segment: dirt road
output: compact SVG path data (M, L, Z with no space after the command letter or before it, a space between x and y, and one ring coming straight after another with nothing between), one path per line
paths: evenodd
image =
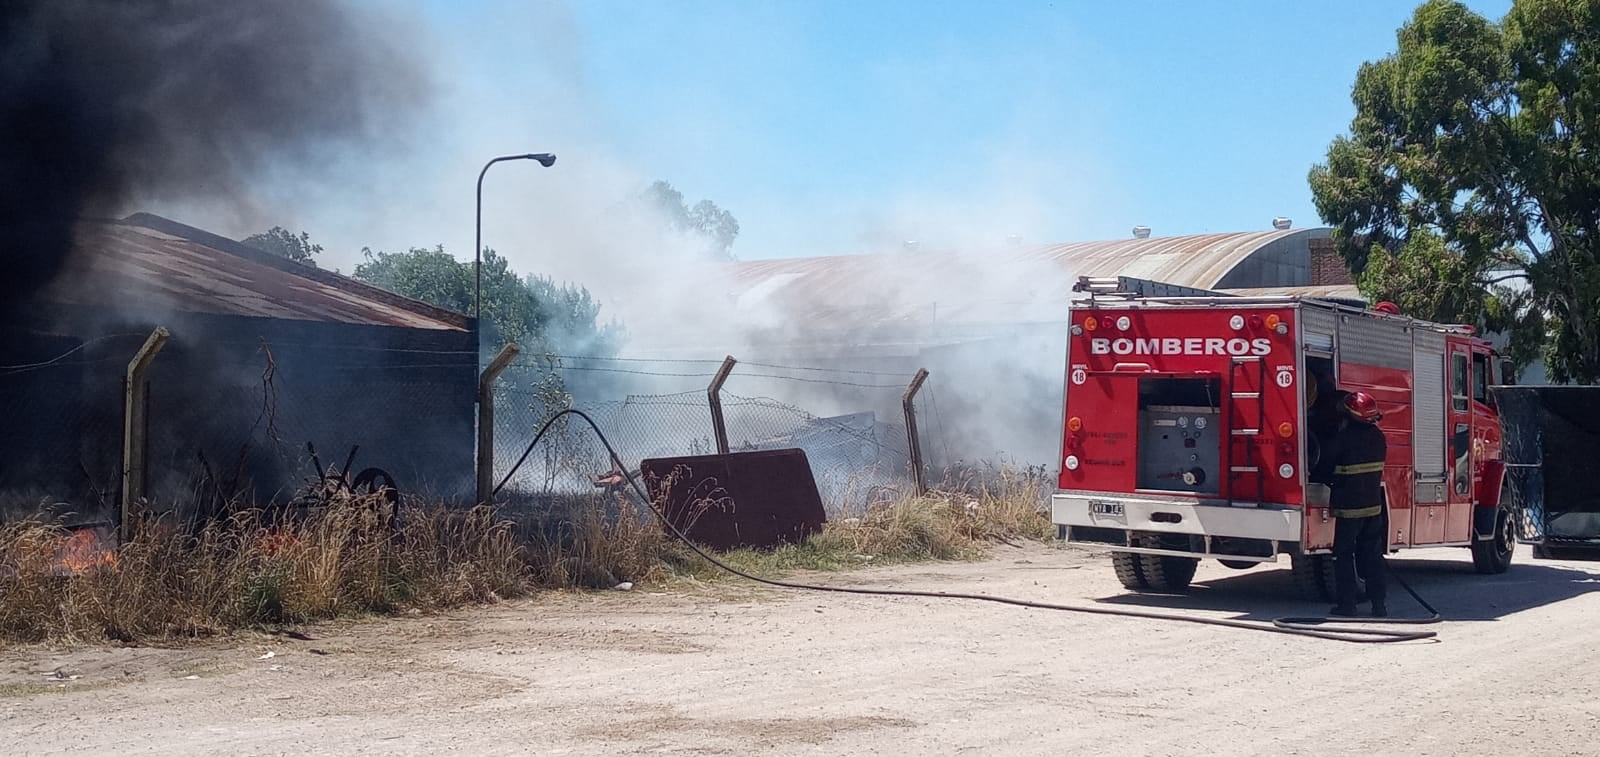
M1593 639L1600 620L1600 564L1533 561L1523 549L1509 574L1477 577L1461 551L1418 552L1396 562L1402 574L1449 617L1438 643L1365 646L1201 626L1019 609L986 603L846 596L718 586L698 594L627 592L546 598L440 617L341 624L313 629L314 642L259 636L189 649L12 650L0 653L0 741L6 754L316 755L327 754L1286 754L1593 754L1600 734L1600 657ZM1051 601L1154 606L1219 617L1261 618L1324 610L1290 600L1287 569L1272 567L1239 572L1206 562L1189 598L1125 597L1105 561L1075 552L1035 547L1003 550L987 562L886 568L820 578L834 583L983 592ZM1413 610L1409 598L1395 598L1396 613Z

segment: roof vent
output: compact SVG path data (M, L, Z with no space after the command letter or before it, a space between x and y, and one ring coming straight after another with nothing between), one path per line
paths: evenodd
M1281 216L1273 218L1272 223L1273 228L1279 230L1286 230L1291 228L1291 219Z
M1133 229L1133 234L1134 238L1141 239L1149 238L1151 231L1149 226L1135 226Z

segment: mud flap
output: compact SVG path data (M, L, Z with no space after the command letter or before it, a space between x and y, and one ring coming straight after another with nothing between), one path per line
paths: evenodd
M1505 467L1502 461L1496 460L1484 461L1482 476L1477 487L1476 497L1477 505L1474 509L1474 540L1487 540L1495 538L1495 534L1505 476Z

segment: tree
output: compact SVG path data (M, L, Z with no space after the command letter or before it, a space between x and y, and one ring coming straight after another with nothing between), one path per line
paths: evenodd
M482 261L483 279L482 328L485 346L517 341L530 354L604 357L614 355L620 345L621 329L617 323L600 323L600 307L583 286L557 284L549 278L531 275L520 278L510 267L507 259L486 247ZM457 261L441 247L413 248L403 253L376 252L364 247L363 260L352 272L355 279L440 307L463 313L473 313L475 282L473 263Z
M1398 32L1396 53L1359 67L1351 95L1357 110L1348 134L1332 141L1325 162L1312 168L1308 178L1320 216L1335 229L1339 250L1368 295L1403 299L1415 315L1437 320L1472 323L1510 335L1513 355L1525 361L1541 352L1553 380L1591 383L1600 378L1600 156L1588 146L1600 139L1600 8L1585 0L1518 0L1498 25L1452 0L1428 0Z
M297 236L282 227L274 226L266 232L252 235L243 239L244 243L257 249L284 257L297 262L316 267L315 256L323 251L322 245L311 243L308 233L303 231Z
M701 237L707 245L707 254L719 259L732 259L732 246L740 231L737 219L729 212L719 207L712 201L703 199L691 207L686 204L683 195L666 181L655 181L645 191L643 197L648 205L663 215L669 227L674 231L690 233Z

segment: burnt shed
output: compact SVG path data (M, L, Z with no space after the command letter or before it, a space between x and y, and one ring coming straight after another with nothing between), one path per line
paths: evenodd
M54 282L11 311L0 333L0 515L45 508L110 513L120 497L126 372L129 362L157 326L171 334L148 370L145 492L155 508L215 507L223 501L283 502L316 476L306 444L314 444L322 465L342 469L353 447L359 446L351 473L369 466L386 470L405 493L446 499L471 494L478 339L472 319L157 216L138 213L124 219L81 223L75 253Z

